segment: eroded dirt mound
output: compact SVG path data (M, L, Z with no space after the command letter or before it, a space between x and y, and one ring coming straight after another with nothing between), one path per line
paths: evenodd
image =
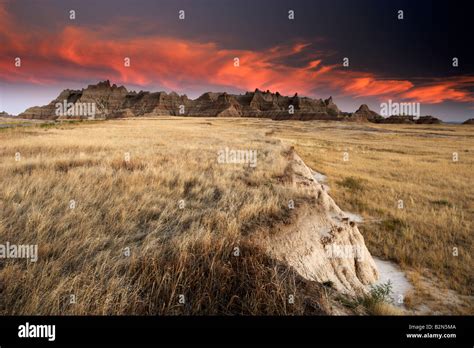
M366 291L366 285L374 283L378 278L378 272L374 261L365 244L364 239L358 229L356 222L351 220L337 205L327 192L325 186L315 180L312 175L311 171L297 154L294 153L292 163L294 171L293 183L306 189L314 199L309 207L303 208L303 212L299 214L296 222L290 226L281 227L279 231L265 238L263 243L270 255L289 264L301 275L307 279L330 285L339 291L353 295Z

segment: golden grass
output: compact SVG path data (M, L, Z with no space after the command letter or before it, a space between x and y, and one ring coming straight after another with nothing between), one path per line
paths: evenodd
M98 123L64 124L46 128L36 127L4 129L0 133L0 172L3 182L0 192L0 240L20 244L39 244L39 262L26 264L25 260L0 260L0 314L223 314L329 314L332 298L322 286L302 279L290 269L269 258L251 242L252 236L272 232L272 225L293 222L295 211L288 210L288 200L295 200L297 208L309 198L288 182L287 146L291 144L310 167L328 176L331 194L342 209L362 214L367 222L360 227L370 251L375 255L395 261L413 273L423 275L429 270L439 285L466 295L473 294L472 230L474 190L470 182L473 173L474 129L467 126L425 126L354 124L322 122L279 122L249 119L162 118L155 119L117 120ZM258 164L255 169L243 164L217 164L217 151L224 148L258 150ZM394 314L381 305L372 314ZM78 303L71 305L68 301L70 293L76 295ZM462 312L474 313L471 301ZM452 162L452 152L459 152L459 162ZM295 304L288 305L288 297L295 294ZM399 199L404 201L404 209L396 208ZM21 161L15 162L15 152L21 152ZM343 162L343 152L349 152L349 161ZM70 200L76 201L76 209L69 209ZM130 257L124 256L124 248L130 248ZM240 247L240 256L234 256L235 247ZM180 295L184 295L185 304L179 304ZM459 255L453 257L453 248L457 248ZM130 153L130 161L125 161L125 153Z
M433 290L437 288L453 289L460 294L469 296L463 306L453 306L447 309L445 304L432 309L446 313L458 312L474 314L473 304L474 286L473 274L474 264L472 254L474 247L473 231L474 211L474 187L471 180L474 172L474 127L455 125L385 125L314 122L303 124L293 122L271 126L275 138L283 139L295 146L296 150L311 168L328 176L332 196L342 209L360 214L367 220L360 227L370 251L374 255L397 262L404 269L416 270L410 274L418 274L432 280L434 284ZM458 162L453 161L453 152L458 153ZM343 161L344 152L348 153L349 161ZM399 209L399 200L403 200L403 208ZM457 303L458 299L451 298L451 303ZM417 287L416 277L411 277Z
M267 257L250 239L256 233L270 233L274 223L290 223L293 217L287 203L290 198L302 205L307 197L283 180L288 174L288 154L280 141L265 138L262 131L238 127L232 121L215 126L201 120L172 118L156 120L120 120L103 123L87 123L46 128L8 129L0 133L0 174L2 178L0 193L0 234L2 243L39 244L39 261L33 264L24 260L0 259L0 314L330 314L327 293L319 283L305 281L291 269ZM255 169L244 164L218 164L216 151L226 148L257 151L258 164ZM76 304L70 304L71 295L76 295ZM21 161L15 161L16 152L21 153ZM75 201L75 209L70 209L70 201ZM289 303L290 295L294 296L294 303Z

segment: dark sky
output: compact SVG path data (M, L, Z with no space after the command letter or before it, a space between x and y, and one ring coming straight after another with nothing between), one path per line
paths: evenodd
M0 110L18 113L30 106L49 102L64 88L81 88L104 79L135 89L176 91L195 97L208 90L238 92L258 88L325 98L331 95L343 110L352 111L362 103L367 103L376 111L380 112L380 103L388 100L421 102L421 114L432 114L447 120L462 120L474 116L474 67L472 13L467 1L335 0L330 1L292 0L184 0L162 1L140 0L66 1L30 0L0 1ZM131 68L123 68L123 57L131 57ZM22 57L22 67L14 68L13 62L15 57ZM178 20L179 9L185 10L186 20ZM341 67L344 56L350 59L350 67ZM237 70L233 65L234 57L239 57L241 65ZM68 14L71 9L76 10L76 19L71 21ZM295 20L288 20L288 10L295 10ZM452 67L452 57L459 57L459 67ZM404 10L404 20L397 19L397 10Z

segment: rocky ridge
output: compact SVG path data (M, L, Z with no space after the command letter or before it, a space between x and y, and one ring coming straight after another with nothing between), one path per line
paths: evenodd
M294 185L304 188L315 200L308 209L300 215L295 223L288 227L281 228L263 241L263 246L271 256L293 267L302 277L327 285L341 292L352 295L361 294L367 291L367 286L374 283L379 277L377 267L365 244L364 239L357 226L357 222L348 217L337 205L329 195L325 186L314 178L311 171L297 154L293 152L292 167L294 171L293 180Z
M67 89L61 92L59 96L47 105L28 108L18 117L30 119L47 119L52 120L68 118L94 118L103 119L127 117L156 116L193 116L216 117L249 117L270 118L276 120L327 120L384 123L441 123L438 119L429 116L421 117L424 121L414 120L408 116L393 116L385 119L364 104L354 113L341 112L331 97L327 99L314 99L307 97L295 96L284 96L277 92L263 91L257 90L238 95L234 94L207 92L194 100L174 92L169 93L163 92L129 91L123 86L112 85L107 80L80 90L73 90ZM58 104L82 107L94 106L94 112L88 114L83 112L69 113L58 111Z

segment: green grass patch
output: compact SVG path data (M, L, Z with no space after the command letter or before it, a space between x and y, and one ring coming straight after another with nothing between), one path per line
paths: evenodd
M407 227L407 226L406 222L398 218L392 217L385 219L381 222L381 225L382 229L387 231L394 232L400 232L403 228Z
M354 192L359 192L364 190L364 184L362 179L354 177L350 176L352 177L346 177L346 178L342 180L337 182L337 184L347 189Z
M392 289L392 285L390 281L382 284L372 286L369 292L363 295L352 298L340 298L342 304L347 307L356 310L359 308L363 308L364 311L369 314L376 314L377 306L382 303L393 304L393 300L391 297Z

